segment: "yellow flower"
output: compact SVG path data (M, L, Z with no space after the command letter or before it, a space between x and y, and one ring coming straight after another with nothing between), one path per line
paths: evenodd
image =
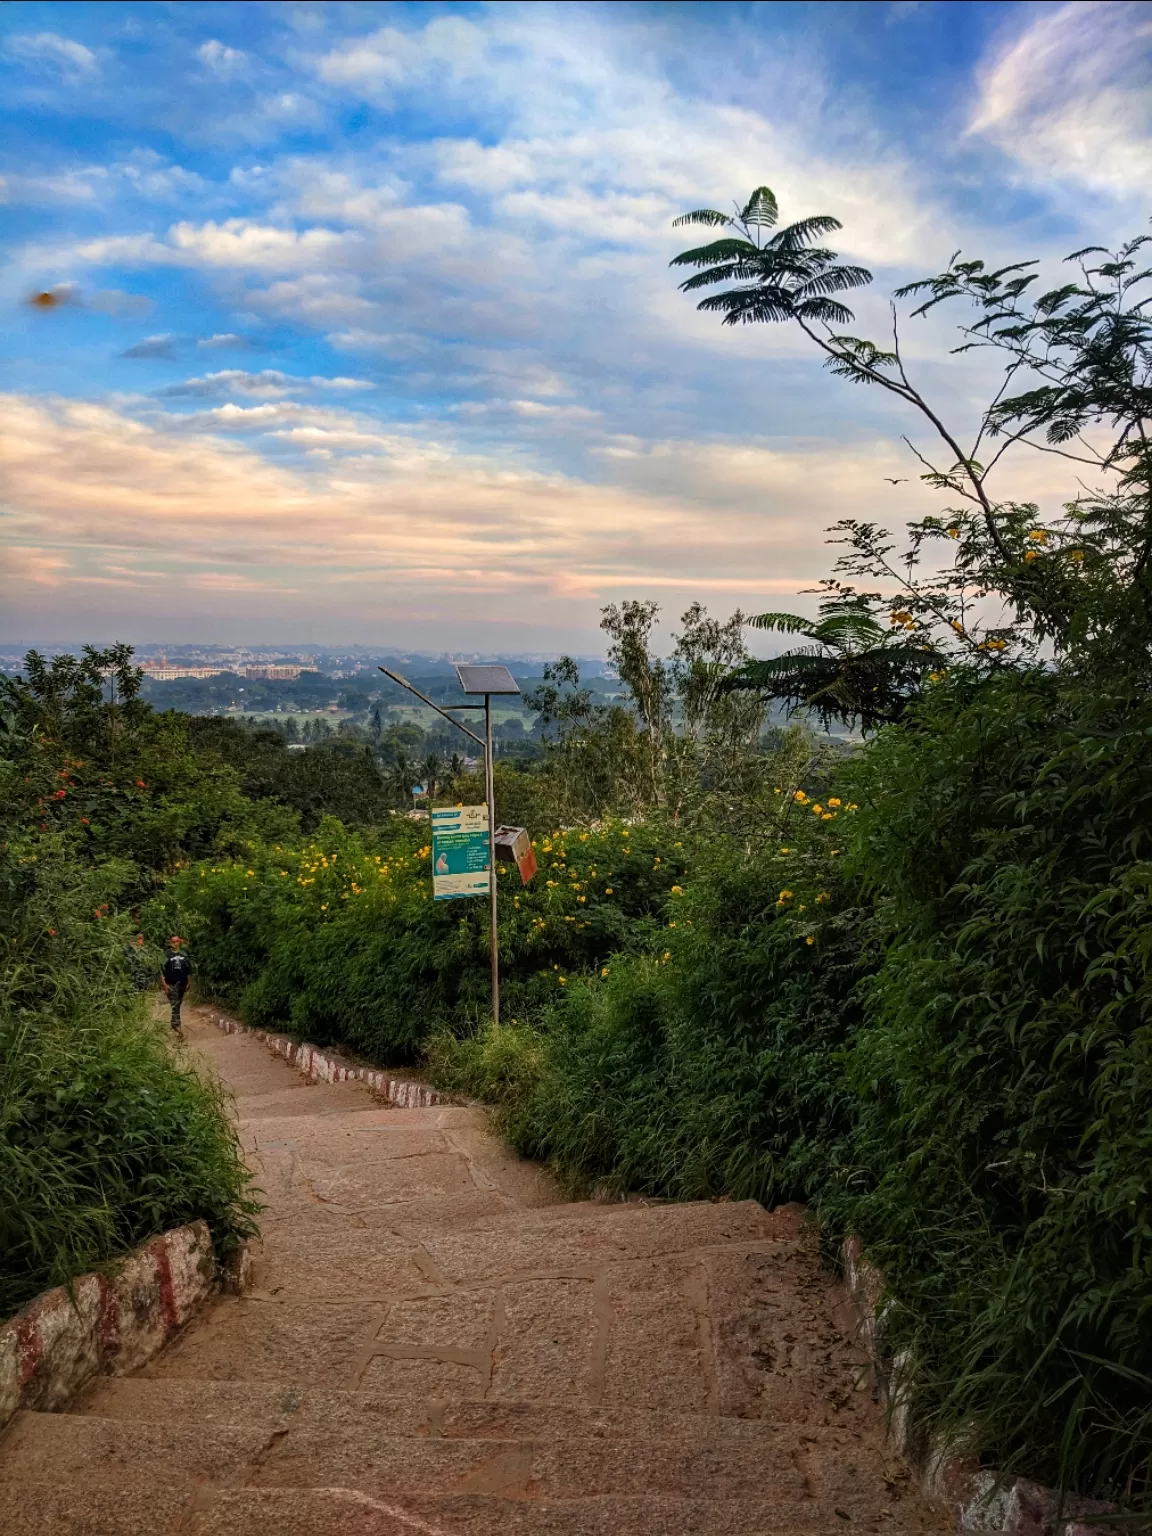
M548 880L546 883L546 887L550 889L556 886L557 882L553 880Z
M829 892L824 891L818 894L815 899L818 905L828 902L831 898Z
M673 885L671 888L671 893L676 895L683 894L683 888L679 885Z
M798 789L793 796L795 802L802 805L808 803L808 797L802 789Z
M582 894L577 899L579 904L584 904L586 901L586 896Z
M558 979L560 985L566 985L567 981L566 977L561 976Z
M326 911L327 909L327 904L325 903L326 904L321 904L321 906L320 910L322 911Z
M1024 557L1026 563L1031 562L1039 558L1039 551L1035 550L1027 550Z
M662 958L662 962L665 963L671 958L671 951L664 951Z
M1084 550L1074 549L1069 552L1071 559L1079 563L1084 561L1085 557Z
M1047 530L1038 528L1029 531L1028 536L1030 541L1041 544L1046 544L1048 539L1048 534Z
M950 526L946 531L949 537L953 539L958 539L960 535L960 530L958 526Z
M830 797L827 804L831 807L836 808L840 807L842 800L838 797Z
M826 822L835 819L835 813L825 812L821 817L822 821Z
M814 936L810 935L806 937L806 944L810 946L814 944L815 942Z
M814 803L811 808L813 815L821 815L823 812L822 804Z
M897 611L890 614L890 625L907 625L913 622L911 614L905 611Z
M609 896L613 894L613 887L606 887L604 893L604 894Z
M601 978L606 977L609 973L609 966L603 966L601 972Z

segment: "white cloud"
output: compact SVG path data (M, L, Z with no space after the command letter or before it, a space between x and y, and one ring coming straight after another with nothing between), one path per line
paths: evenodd
M147 337L127 348L121 355L126 358L138 359L171 358L175 356L173 336L169 333L162 333Z
M290 375L279 370L267 369L257 372L235 369L227 369L184 380L158 390L157 395L162 398L190 398L213 399L236 395L259 399L278 399L295 394L305 394L317 389L347 392L375 388L373 381L343 376L329 377L316 375L308 377ZM133 349L126 356L148 356L159 355L153 351L143 352ZM152 342L167 341L171 338L150 338Z
M69 567L69 560L57 551L35 546L9 545L0 544L0 570L10 583L30 583L41 586L59 587Z
M309 381L292 377L277 370L263 370L256 373L232 369L192 378L162 388L156 393L161 397L184 398L224 398L232 393L257 398L276 398L306 390Z
M209 39L196 50L197 55L207 68L220 77L227 78L233 75L244 65L246 58L244 52L226 45L217 39Z
M208 190L204 179L196 173L169 162L161 154L140 146L123 159L106 164L92 164L57 169L48 174L13 174L9 180L10 200L17 203L37 205L62 202L80 204L108 203L112 198L125 194L159 202L200 197Z
M9 56L26 65L52 65L71 77L95 74L100 67L96 54L84 45L54 32L46 31L34 34L15 34L5 41L4 50Z
M350 88L375 99L387 99L395 87L433 81L441 86L477 76L488 63L490 29L480 27L462 17L437 17L419 31L401 31L390 26L335 48L315 61L318 75L326 84Z
M980 71L979 94L969 124L969 133L987 138L1028 170L1032 179L1045 183L1075 182L1114 194L1143 197L1152 178L1152 9L1145 4L1111 0L1074 0L1053 10L1021 13L1029 19Z

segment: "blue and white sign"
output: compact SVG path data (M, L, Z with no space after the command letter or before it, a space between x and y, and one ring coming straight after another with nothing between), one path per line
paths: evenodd
M487 807L483 805L434 808L431 813L432 829L433 894L435 900L447 900L488 894L490 879L490 850Z

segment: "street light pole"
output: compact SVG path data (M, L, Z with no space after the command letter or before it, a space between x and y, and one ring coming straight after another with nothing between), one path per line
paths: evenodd
M497 878L495 838L496 824L494 784L494 756L491 707L492 691L502 694L519 694L519 689L506 667L457 667L458 676L465 692L483 693L483 704L439 706L401 675L381 665L377 669L410 692L484 748L486 802L489 838L490 975L493 1022L499 1024L499 968ZM450 711L482 708L484 712L484 735L483 739L461 722ZM473 680L490 682L491 691L469 685Z
M497 864L495 846L494 762L491 713L491 694L484 693L485 732L485 772L490 854L489 859L490 950L492 1016L494 1024L499 1024L499 976L497 930Z

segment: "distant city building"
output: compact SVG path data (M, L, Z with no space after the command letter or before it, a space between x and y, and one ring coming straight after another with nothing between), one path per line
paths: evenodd
M245 667L244 674L248 679L265 680L296 680L304 669L298 665L270 664Z
M146 678L153 680L172 680L180 678L205 678L222 675L229 669L218 667L192 667L170 666L163 664L145 663L142 669Z

